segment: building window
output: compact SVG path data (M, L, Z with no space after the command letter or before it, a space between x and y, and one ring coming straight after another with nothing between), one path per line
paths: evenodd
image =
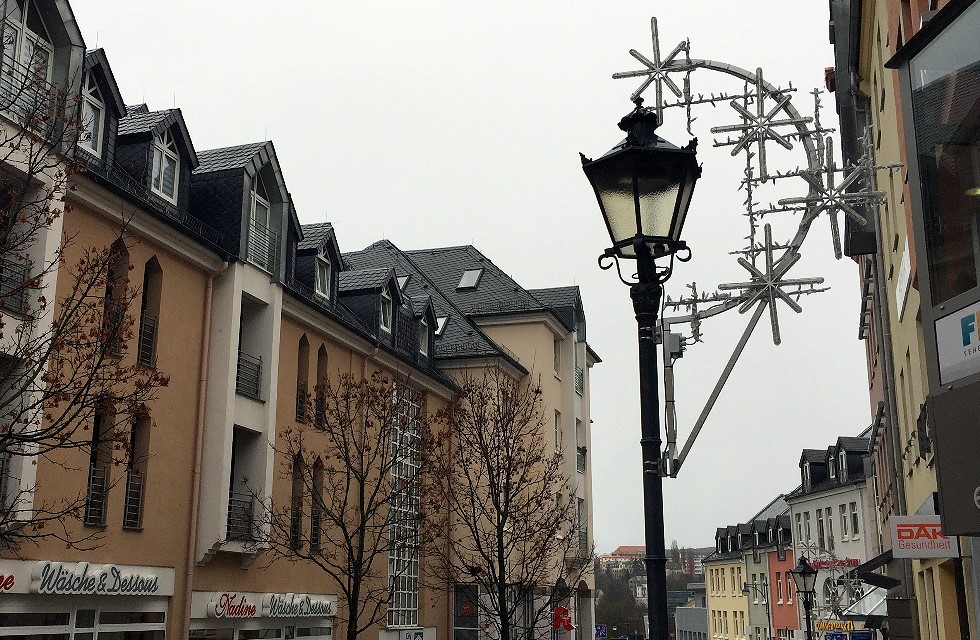
M480 633L478 601L479 603L479 586L474 584L455 584L453 595L454 619L454 631L453 640L477 640Z
M562 436L561 423L561 412L556 410L554 413L554 425L555 447L556 451L561 449Z
M137 351L137 360L139 364L149 367L156 367L159 320L161 304L163 272L158 260L155 256L145 263L143 281Z
M303 495L304 491L303 462L301 456L297 455L293 458L289 530L289 547L293 550L298 550L302 548Z
M847 506L844 504L839 505L840 522L842 537L843 541L847 539L849 534L848 531L848 517Z
M278 265L278 245L279 241L278 232L273 229L270 194L260 173L252 179L252 186L249 199L249 229L247 253L250 262L270 273L274 273Z
M179 172L179 155L176 142L168 129L160 136L154 138L153 147L152 179L151 190L172 203L177 203L177 188Z
M308 391L309 355L309 344L307 336L304 333L299 342L297 354L297 376L295 410L295 417L298 422L305 422L307 413Z
M427 320L423 317L419 322L419 351L421 356L428 356L429 346L429 326Z
M392 540L399 541L389 549L388 575L391 598L388 610L388 625L392 627L418 626L419 586L419 569L417 521L420 513L419 478L420 415L422 410L422 393L400 385L394 392L397 399L398 414L391 427L391 442L393 458L391 471L393 484L391 534Z
M840 469L839 478L840 482L846 482L848 478L848 473L847 454L845 450L841 450L839 454L839 461Z
M804 528L805 538L803 539L806 543L810 542L812 538L811 533L810 512L808 511L804 513Z
M776 586L777 604L781 604L783 600L782 585L782 572L776 572L775 575Z
M802 514L798 513L795 515L796 523L796 528L797 538L800 542L804 542L802 523Z
M825 516L826 522L828 550L832 552L834 549L833 520L833 510L829 506L825 511Z
M84 521L85 525L102 526L106 524L107 495L110 485L109 471L112 465L112 449L113 445L111 434L114 425L111 416L103 412L99 412L94 415L90 448L89 472L84 514Z
M390 334L392 330L392 325L393 305L391 296L386 287L381 293L380 324L380 329Z
M818 548L823 549L827 548L826 544L824 520L823 519L823 509L816 509L817 540Z
M151 421L149 415L143 414L132 421L128 446L127 474L124 501L123 527L129 529L141 529L145 491L147 462L149 458L149 438L151 426Z
M857 510L857 506L855 502L851 502L850 505L851 526L851 537L856 539L859 535L859 515Z
M80 134L79 147L100 157L102 148L102 135L104 124L105 107L93 74L89 72L83 85L81 107L81 126L82 130Z
M330 298L330 294L332 273L331 264L325 252L321 249L317 254L316 259L315 288L316 293L328 299Z
M554 339L553 344L553 359L554 371L559 374L561 367L561 341L557 339Z
M318 553L321 549L322 513L324 504L323 495L324 467L320 457L314 463L312 473L311 504L310 525L309 540L311 553Z
M448 316L439 316L436 320L437 324L436 325L435 335L440 336L444 334L446 327L448 323Z
M457 289L472 289L476 288L484 270L480 268L476 269L465 270L460 279Z

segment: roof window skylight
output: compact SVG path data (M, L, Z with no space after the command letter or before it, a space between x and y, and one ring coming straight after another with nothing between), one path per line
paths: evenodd
M478 269L473 269L465 270L456 289L476 288L484 269L480 268Z
M400 276L396 277L399 290L404 293L406 287L411 276L409 274L404 276Z
M438 336L442 336L448 323L448 316L437 316L437 321L435 333Z

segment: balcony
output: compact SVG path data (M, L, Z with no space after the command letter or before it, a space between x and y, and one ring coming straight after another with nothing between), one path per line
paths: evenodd
M575 367L575 389L576 393L580 395L584 395L584 369L579 367Z
M577 447L576 452L576 456L577 472L585 474L587 467L587 447Z
M307 391L307 382L298 382L297 385L296 395L295 416L296 421L301 422L301 423L306 421Z
M250 219L247 249L247 260L270 274L276 273L278 262L278 233L255 220Z
M137 362L143 366L152 367L156 367L156 349L158 325L158 318L144 314L141 318L138 340L137 358Z
M130 529L142 529L143 502L144 496L145 476L137 471L130 471L127 476L124 510L123 528Z
M252 541L256 539L254 515L254 502L252 496L248 493L230 492L228 507L227 530L227 540L232 541Z
M9 55L3 55L0 65L0 108L20 124L48 139L53 134L56 123L55 113L56 103L59 98L59 93L55 87L46 80L46 68L28 66L12 59Z
M95 526L104 526L106 522L106 508L108 485L108 475L107 468L93 467L90 472L85 504L84 519L84 524Z
M27 295L26 283L28 270L26 263L5 259L0 264L0 305L10 311L17 313L23 313L26 307Z
M261 357L252 355L239 350L238 358L236 382L236 392L240 395L257 400L260 400L260 393L262 374L262 362Z

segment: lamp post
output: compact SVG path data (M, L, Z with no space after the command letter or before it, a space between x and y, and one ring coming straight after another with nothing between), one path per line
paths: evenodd
M813 640L813 633L811 613L813 605L817 572L809 563L805 556L801 555L797 567L791 571L797 593L800 594L804 606L807 631L807 640Z
M686 251L686 261L691 254L680 237L694 187L701 171L696 159L696 139L682 149L655 135L659 120L655 110L642 107L642 99L637 98L634 110L620 121L619 126L627 135L624 141L599 158L591 160L582 155L583 169L592 185L613 244L600 257L600 267L609 268L614 260L621 279L629 286L638 327L641 435L645 532L645 564L648 588L648 617L650 638L657 640L668 640L666 567L662 480L665 474L661 459L661 446L656 346L658 339L657 325L663 286L670 274L676 251ZM620 260L636 260L636 281L628 281L621 275ZM670 257L669 266L657 267L655 260Z
M771 640L773 628L769 600L768 585L764 581L761 586L753 582L751 583L744 583L742 590L743 595L747 596L753 592L758 598L761 593L766 610L767 634L766 640Z

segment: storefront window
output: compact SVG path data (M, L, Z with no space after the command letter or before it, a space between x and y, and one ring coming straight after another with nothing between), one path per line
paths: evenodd
M254 629L240 630L238 634L238 640L266 640L280 638L282 637L282 628L275 628L273 629Z
M975 4L960 15L938 36L910 61L913 117L922 191L923 212L934 306L977 287L980 273L980 50L976 46L976 34L980 27L980 4Z

